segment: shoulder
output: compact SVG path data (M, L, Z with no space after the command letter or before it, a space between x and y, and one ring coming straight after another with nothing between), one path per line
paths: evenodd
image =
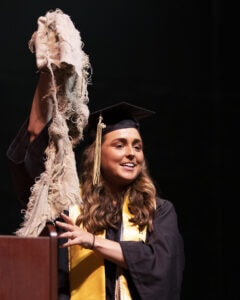
M164 199L160 197L156 197L156 212L155 216L157 217L166 218L173 218L173 219L177 218L177 214L173 203L170 201L166 199Z
M165 234L163 235L174 236L180 236L178 226L178 218L174 205L171 201L157 197L156 200L157 206L155 215L153 220L154 224L155 232L159 233L160 232Z
M172 202L166 199L164 199L160 197L157 196L156 199L156 209L159 210L163 210L174 209L174 206Z

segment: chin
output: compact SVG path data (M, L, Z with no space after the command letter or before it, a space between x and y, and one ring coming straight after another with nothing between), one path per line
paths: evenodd
M127 177L122 177L122 178L118 180L123 183L121 184L124 186L131 184L134 180L135 181L137 177L138 176L133 176L135 177L129 177L125 178Z

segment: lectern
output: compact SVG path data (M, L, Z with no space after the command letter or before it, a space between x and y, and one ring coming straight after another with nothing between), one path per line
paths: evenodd
M48 224L41 235L41 236L34 238L30 237L4 236L0 236L0 300L57 300L57 234L53 225Z

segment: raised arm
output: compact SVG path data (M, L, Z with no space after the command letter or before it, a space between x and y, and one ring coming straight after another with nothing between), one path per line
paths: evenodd
M52 117L53 106L52 99L49 92L50 90L51 77L50 73L46 72L41 72L38 83L37 84L34 95L31 109L30 114L28 127L27 129L29 133L29 137L31 143L39 134Z
M10 145L7 151L7 156L10 170L17 195L19 200L24 207L27 204L30 193L30 187L34 184L35 180L44 170L44 152L48 143L48 128L47 124L51 118L52 114L52 103L51 99L48 95L50 82L50 73L41 73L36 87L32 102L32 105L29 118L27 118Z

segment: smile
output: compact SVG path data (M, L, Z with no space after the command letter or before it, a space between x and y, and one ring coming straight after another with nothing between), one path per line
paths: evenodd
M121 164L121 166L131 167L132 168L136 166L136 164L132 163L123 163L125 164Z

